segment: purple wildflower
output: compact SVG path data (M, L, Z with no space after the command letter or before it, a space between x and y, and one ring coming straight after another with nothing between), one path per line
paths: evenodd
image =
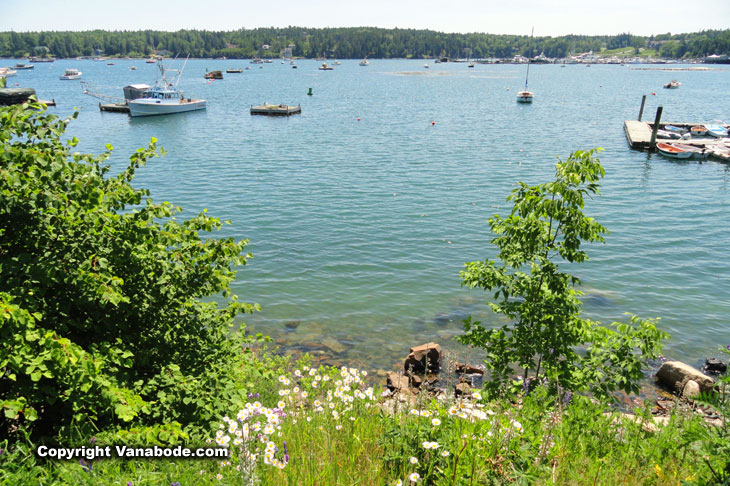
M85 472L90 473L92 472L93 468L93 461L88 461L88 462L84 459L83 458L79 460L79 462L82 468Z
M289 457L286 441L283 441L284 452L283 461L284 463L288 463L289 461Z

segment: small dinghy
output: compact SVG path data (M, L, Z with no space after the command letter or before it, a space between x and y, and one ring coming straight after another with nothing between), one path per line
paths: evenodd
M667 157L679 159L687 159L692 157L692 152L682 149L677 146L659 142L656 145L657 150L663 155Z
M687 132L687 129L671 125L665 125L663 130L675 133L683 134Z
M711 124L712 125L706 125L707 130L707 134L708 134L714 137L720 138L728 136L728 131L723 126Z
M703 136L707 133L707 129L706 127L702 125L697 125L699 126L692 126L690 130L692 135L695 136Z
M678 133L668 131L659 129L657 132L657 138L668 139L680 139L681 135Z
M691 157L697 159L706 159L710 155L710 151L708 149L704 148L697 147L693 145L680 143L672 144L675 147L683 150L687 152L691 153Z

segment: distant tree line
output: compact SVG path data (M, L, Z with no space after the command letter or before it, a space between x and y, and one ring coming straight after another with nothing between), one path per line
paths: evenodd
M556 37L538 37L476 33L450 34L427 30L370 28L320 28L287 27L283 28L262 28L220 32L201 30L183 30L172 32L146 30L139 31L31 32L0 32L0 57L22 57L30 55L51 55L61 58L96 55L142 57L161 52L174 56L246 58L257 57L277 57L290 46L294 57L381 58L432 58L444 56L451 58L510 58L518 54L531 57L544 53L548 57L558 58L590 51L597 53L604 49L626 49L626 54L639 54L642 49L653 49L660 57L675 58L697 58L715 54L730 54L730 30L710 30L693 33L638 36L627 33L611 36L593 36L571 35Z

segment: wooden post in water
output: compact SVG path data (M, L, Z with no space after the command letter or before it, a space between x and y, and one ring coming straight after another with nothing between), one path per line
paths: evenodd
M646 95L643 95L640 109L637 121L641 121L644 108L646 99Z
M657 109L656 115L653 127L650 143L650 150L653 151L656 149L656 139L663 108L661 105Z

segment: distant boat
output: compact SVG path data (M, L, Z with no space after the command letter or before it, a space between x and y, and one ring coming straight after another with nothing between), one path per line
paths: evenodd
M339 61L334 61L334 63L332 64L337 65L341 65L341 62Z
M185 98L182 92L177 90L177 85L184 69L178 70L166 70L164 66L160 60L158 64L161 74L161 83L156 83L155 87L145 90L140 98L135 99L128 102L131 117L171 114L206 109L206 100L194 100L189 98ZM173 81L168 81L167 74L171 72L177 72L177 78Z
M137 70L137 67L136 66L132 66L131 65L130 70Z
M325 61L318 69L320 70L324 70L324 71L328 70L332 70L335 68L329 67Z
M358 64L361 66L369 66L370 63L369 62L366 57Z
M660 142L656 144L657 150L663 155L671 158L682 159L686 159L692 157L693 153L689 151L676 146Z
M84 74L76 69L71 68L65 70L64 74L60 76L61 81L62 80L71 80L78 79Z
M668 83L662 86L665 88L668 89L675 89L682 85L681 84L681 83L675 80L673 80Z
M34 65L32 64L28 64L16 63L14 67L13 65L13 69L17 70L21 70L34 69Z
M242 73L243 71L244 70L240 68L238 69L228 69L227 68L226 73Z
M113 62L108 62L107 65L110 66L112 66L116 64Z
M145 62L149 64L153 64L157 62L154 58L152 58L145 61Z
M424 64L424 68L428 69L431 67L427 64Z
M0 77L6 77L4 78L15 76L17 75L17 71L13 70L9 68L0 68Z
M528 83L530 62L530 58L528 56L526 75L525 86L523 90L518 92L516 97L516 101L520 103L532 103L535 94L528 89ZM534 26L531 35L531 40L534 33Z
M470 68L474 68L475 66L474 62L470 62L468 66Z
M207 79L223 79L223 76L222 71L218 70L214 70L214 71L207 72L204 74L204 78Z

